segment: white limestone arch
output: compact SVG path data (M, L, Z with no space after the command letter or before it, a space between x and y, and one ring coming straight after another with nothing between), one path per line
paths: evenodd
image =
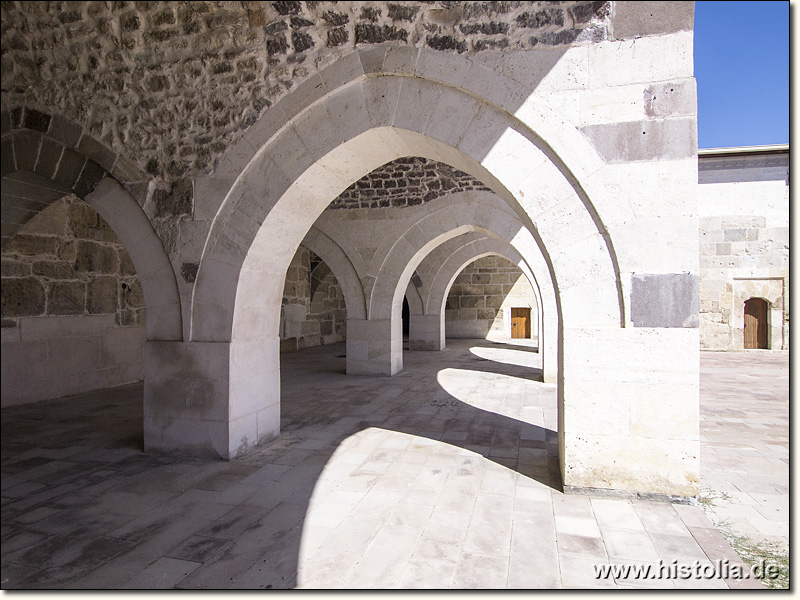
M180 299L174 271L161 241L141 207L131 195L114 177L105 173L92 191L80 197L108 223L130 257L142 288L146 311L146 334L149 341L178 341L182 339L182 323ZM16 173L24 173L32 189L36 187L37 181L41 181L48 189L66 195L73 191L48 178L25 171L18 171L5 175L12 178Z
M293 239L308 229L310 223L294 218L294 212L306 213L312 222L328 202L351 183L378 166L402 156L418 155L450 164L475 176L493 189L517 211L524 224L538 237L543 230L549 238L563 237L550 258L565 267L560 290L566 297L581 297L589 283L596 283L593 295L602 297L609 272L616 288L608 306L619 323L624 323L621 289L614 251L604 227L579 178L597 172L604 163L581 134L545 107L512 107L524 116L525 122L485 99L470 94L470 84L461 90L439 80L383 72L379 78L359 74L355 53L338 65L353 64L355 79L325 81L325 70L319 75L323 84L315 87L313 103L301 91L310 91L305 85L285 99L251 129L220 165L220 177L229 178L240 168L220 208L206 244L193 296L192 339L200 341L223 341L232 337L233 315L239 270L260 226L281 231L285 239ZM517 100L523 99L521 84L465 59L458 69L470 68L487 81L472 83L484 87L489 79ZM574 278L567 276L576 264L568 255L583 255L584 272ZM275 250L285 255L294 244L272 239ZM264 272L263 266L248 265L242 272ZM531 128L551 134L547 144ZM267 197L260 190L264 181L270 182ZM568 157L572 168L568 170L561 155ZM414 110L397 110L406 104L415 106ZM438 68L430 76L444 77ZM463 60L452 56L441 60Z
M538 346L541 357L543 382L556 382L559 371L558 356L559 338L558 334L559 328L558 312L552 286L541 285L526 259L511 245L501 239L485 236L478 237L451 254L443 264L431 286L429 293L431 312L429 318L438 318L442 332L445 327L445 306L450 289L460 272L472 262L485 256L496 255L505 258L518 266L533 288L536 302ZM434 314L432 310L439 310L438 314Z
M493 96L499 90L521 89L519 83L498 81L496 72L474 64L476 77L463 89L432 79L383 72L381 77L349 75L311 102L299 90L271 109L228 157L236 175L231 182L208 234L193 293L191 315L192 365L200 349L221 359L227 353L228 373L212 385L214 395L223 395L224 420L213 422L212 447L225 457L235 456L261 441L278 435L279 423L278 309L286 269L298 245L329 202L355 181L387 162L405 156L420 156L452 165L480 180L504 200L539 245L553 281L562 325L619 328L624 321L620 279L609 237L581 182L604 164L582 135L553 114L529 108L526 123L509 112L525 104ZM392 319L373 319L372 308L387 309L369 302L366 322L348 322L348 373L350 357L372 359L369 341L388 338ZM577 168L567 169L565 159L530 128L534 122L556 137L555 144ZM188 434L194 435L198 427L188 428L193 420L208 422L204 412L179 407ZM443 214L437 227L458 235ZM590 308L582 305L587 294L595 299ZM175 413L167 411L165 417L174 428ZM469 87L485 86L485 98Z
M366 311L364 299L364 294L360 279L348 255L337 242L333 241L330 237L316 227L312 227L303 240L302 244L319 256L330 269L341 287L344 296L348 318L366 319Z
M141 207L130 194L112 177L106 176L84 200L111 226L130 256L140 282L145 301L147 341L180 341L183 336L180 298L173 268L161 241Z
M542 300L538 282L527 262L508 242L479 232L470 232L449 240L440 245L425 258L417 269L423 285L418 289L423 301L417 306L417 315L412 309L412 317L423 324L421 328L417 327L409 342L410 350L413 343L416 349L433 350L441 350L446 346L445 333L444 307L452 283L465 266L483 256L496 255L506 258L518 266L531 284L535 294L537 321L537 337L542 338L542 333L538 329L542 324ZM553 302L552 310L555 317L555 306Z
M559 371L558 357L560 317L556 292L537 244L528 230L523 227L515 215L503 207L490 192L466 192L455 194L410 227L396 241L390 250L376 253L387 256L373 288L371 321L386 323L387 339L371 340L372 361L384 363L368 365L365 361L348 366L353 373L393 373L402 369L402 337L400 328L401 290L405 290L412 273L427 260L431 265L440 264L439 269L421 268L425 274L421 290L424 316L416 318L415 336L420 339L408 349L425 350L440 350L445 347L444 320L444 305L448 291L458 273L482 252L513 256L536 290L540 341L543 351L545 381L554 381ZM463 200L481 198L483 203L465 206ZM455 228L448 231L437 229L440 220ZM540 273L544 286L540 285L533 273ZM476 249L476 241L488 240ZM546 301L548 320L544 319Z

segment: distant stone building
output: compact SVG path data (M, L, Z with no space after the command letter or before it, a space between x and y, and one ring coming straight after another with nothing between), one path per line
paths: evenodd
M789 350L789 288L790 275L789 252L790 237L789 222L790 199L789 190L789 145L699 150L698 197L698 212L700 219L700 339L702 349L720 350L764 349Z

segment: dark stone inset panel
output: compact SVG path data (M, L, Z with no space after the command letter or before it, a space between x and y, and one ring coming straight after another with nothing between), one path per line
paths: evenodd
M641 161L682 159L694 157L697 152L697 133L695 120L691 118L656 120L590 125L581 129L607 164Z
M631 319L635 327L690 328L699 328L699 276L687 273L682 274L644 274L632 276L631 301Z
M681 31L691 31L694 26L694 2L683 1L679 2L647 1L637 2L616 2L614 9L614 17L612 21L613 39L620 39L650 35L656 35Z

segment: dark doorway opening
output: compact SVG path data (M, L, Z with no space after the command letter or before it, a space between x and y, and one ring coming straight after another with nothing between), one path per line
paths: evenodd
M744 349L769 349L768 336L768 302L761 298L750 298L745 302L744 319Z
M402 311L403 338L408 338L410 333L410 310L407 298L404 297Z

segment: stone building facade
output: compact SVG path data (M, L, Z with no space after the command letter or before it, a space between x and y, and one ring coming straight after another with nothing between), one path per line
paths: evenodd
M766 302L760 326L767 329L761 340L761 349L789 350L789 245L790 241L789 146L784 146L713 149L699 151L699 174L698 203L700 222L700 282L701 348L713 350L741 350L746 348L745 337L745 304L753 299L760 299Z
M146 2L2 3L2 106L3 248L35 215L71 193L88 204L112 228L134 265L145 304L143 440L146 450L233 459L280 434L280 349L293 334L283 299L288 276L299 283L298 262L321 260L336 278L345 306L347 374L394 375L403 368L402 303L408 297L411 320L408 351L438 351L446 347L446 293L465 266L485 256L503 256L524 273L540 302L539 339L544 378L558 386L560 464L564 487L693 496L698 484L698 289L696 89L692 72L693 4L689 2ZM385 202L390 172L424 172L426 184L404 177L407 200ZM4 327L3 341L11 341L18 327Z

